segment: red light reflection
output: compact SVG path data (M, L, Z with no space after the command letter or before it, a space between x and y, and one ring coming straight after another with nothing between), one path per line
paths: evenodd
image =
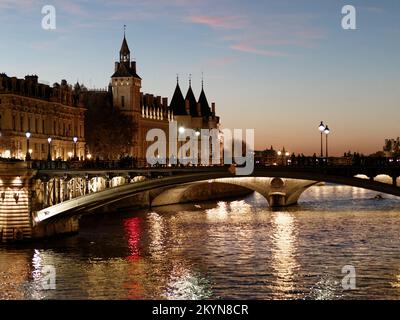
M128 241L128 246L130 250L130 255L127 260L136 260L140 258L140 253L139 251L141 230L140 227L140 219L136 217L137 218L134 218L128 219L124 221L124 226L126 237Z

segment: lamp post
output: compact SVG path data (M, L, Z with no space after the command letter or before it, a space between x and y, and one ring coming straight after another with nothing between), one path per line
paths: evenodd
M48 150L47 161L50 161L48 162L52 161L51 152L51 146L52 138L50 137L46 140L48 140Z
M320 156L321 154L321 158L323 158L323 134L325 130L325 126L323 122L322 120L318 128L320 132L321 138L321 148L320 152L321 150Z
M328 126L327 124L324 130L324 132L326 136L326 158L328 162L328 136L330 132L330 130Z
M180 161L184 159L183 151L181 150L184 142L179 140L179 137L178 138L179 144L178 161L180 165ZM178 130L179 134L180 135L178 136L183 136L186 130L183 126L180 126Z
M26 161L30 161L31 160L31 156L29 150L30 150L30 146L29 148L30 145L29 143L30 141L31 134L30 132L26 132L27 144L26 160Z
M78 138L76 136L73 138L74 146L74 160L76 160L77 156L77 144Z

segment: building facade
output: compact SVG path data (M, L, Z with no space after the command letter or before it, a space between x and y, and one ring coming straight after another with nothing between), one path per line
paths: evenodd
M84 123L85 109L79 102L79 95L64 79L61 84L55 83L52 87L39 83L37 76L26 76L24 80L13 77L9 77L5 74L0 74L0 156L3 158L26 159L28 153L32 160L47 160L50 154L51 159L67 160L75 155L82 160L85 156L85 134ZM77 138L75 143L73 137Z
M162 129L166 134L168 143L169 124L173 121L177 121L177 127L199 130L202 129L219 129L219 117L216 116L215 109L215 103L210 107L205 93L203 83L200 97L196 100L190 80L188 91L184 99L178 80L170 105L167 98L141 92L142 79L137 73L136 66L136 62L131 60L131 53L125 35L124 36L119 56L119 62L115 62L115 71L111 78L110 86L112 91L113 106L132 119L132 126L135 127L131 153L133 157L137 159L140 165L146 165L146 153L148 146L153 142L147 142L146 139L147 132L152 129ZM168 154L168 159L172 156Z

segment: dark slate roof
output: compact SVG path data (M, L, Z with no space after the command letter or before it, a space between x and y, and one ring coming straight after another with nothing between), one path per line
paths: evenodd
M120 62L118 69L112 76L112 78L119 77L134 77L140 79L141 79L131 67L129 67L127 63Z
M201 106L201 112L203 117L207 117L211 115L211 112L208 101L203 88L202 89L199 99L199 102Z
M190 109L190 115L194 117L198 116L197 111L197 102L195 96L191 87L190 85L185 99L189 101Z
M123 41L120 51L120 54L126 55L131 53L130 52L128 44L125 35Z
M173 111L175 116L176 115L186 115L185 105L185 101L181 90L179 84L177 84L175 91L170 104L170 107Z

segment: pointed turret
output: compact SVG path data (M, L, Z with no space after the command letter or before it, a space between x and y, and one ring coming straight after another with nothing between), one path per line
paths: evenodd
M185 101L181 90L179 84L179 80L177 80L177 84L175 90L175 91L170 104L170 108L173 111L174 115L186 115L185 106Z
M131 53L130 49L129 51L128 41L126 41L126 38L124 34L124 40L122 42L121 50L119 51L120 57L121 55L121 60L123 60L122 57L125 57L130 55Z
M191 77L190 75L189 82L189 88L185 98L185 100L189 101L190 111L190 115L194 117L198 116L197 115L197 102L191 86Z
M126 38L126 25L124 25L124 36L120 51L120 63L127 63L129 67L130 59L130 51Z
M112 76L112 78L121 77L134 77L138 79L142 79L137 75L136 70L136 62L134 61L131 62L130 54L130 50L126 39L125 30L124 32L124 36L120 51L120 61L115 63L115 72Z
M202 90L198 101L201 106L201 113L203 117L207 117L211 116L211 112L210 108L206 95L204 91L204 82L202 79Z

